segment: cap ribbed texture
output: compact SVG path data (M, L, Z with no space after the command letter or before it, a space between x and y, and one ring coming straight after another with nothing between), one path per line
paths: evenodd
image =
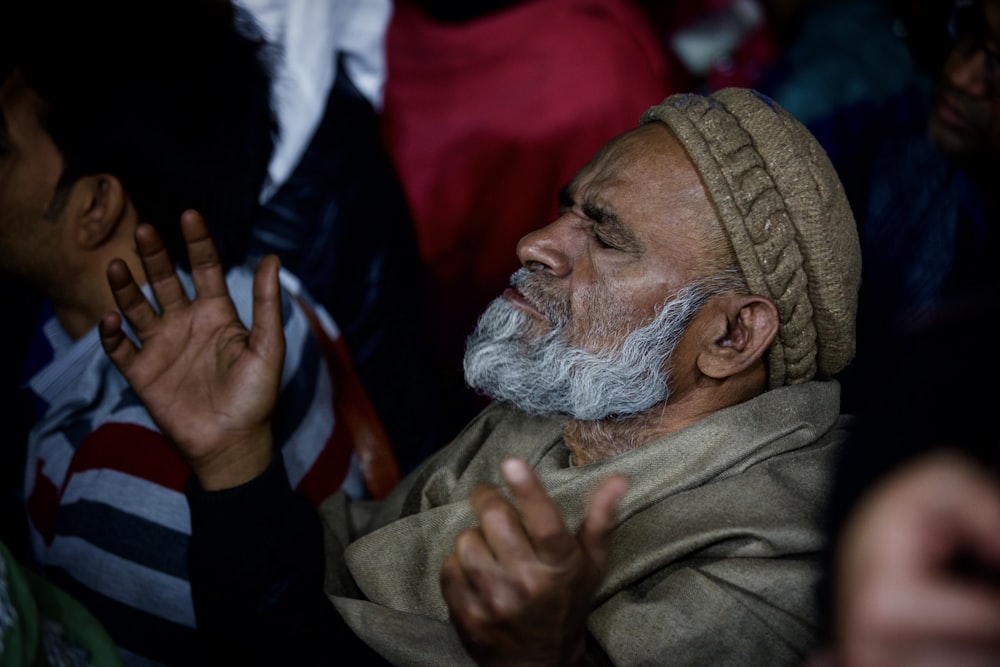
M770 98L750 89L728 88L709 95L675 94L645 112L639 124L658 120L668 125L683 145L698 170L726 230L751 291L769 298L778 306L780 331L769 353L769 384L772 388L816 378L827 379L847 365L855 352L855 320L862 259L855 222L841 183L823 148L806 128Z

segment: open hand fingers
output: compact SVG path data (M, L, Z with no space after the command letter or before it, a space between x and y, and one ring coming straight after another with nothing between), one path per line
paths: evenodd
M122 314L141 340L144 340L157 320L157 315L134 279L126 263L120 259L113 259L107 267L107 279L115 301ZM114 328L109 328L109 334L114 334ZM118 326L118 333L124 336L120 331L120 320ZM102 332L102 344L104 344Z
M137 349L130 339L126 336L121 326L121 317L118 312L106 314L99 324L99 331L101 343L105 352L119 370L127 377L127 371L136 355Z
M281 295L278 275L280 263L276 256L268 255L262 259L256 270L253 291L253 321L249 343L252 350L261 357L269 361L279 374L284 356L284 335L281 308Z
M156 229L147 223L137 225L134 235L140 259L148 281L161 311L167 312L188 304L189 300L176 274L175 267ZM134 323L131 316L127 316L130 324ZM109 283L112 278L109 265Z
M199 297L227 297L228 293L223 268L213 241L202 216L193 209L182 212L181 221L182 232L186 242L194 286Z

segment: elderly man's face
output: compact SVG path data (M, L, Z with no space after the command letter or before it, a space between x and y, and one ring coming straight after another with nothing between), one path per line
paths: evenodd
M467 346L466 369L470 384L534 412L559 412L586 420L642 410L665 398L664 365L680 361L669 358L689 319L706 298L704 288L672 299L696 278L715 273L717 261L707 241L715 213L699 177L683 149L664 124L654 123L635 129L610 143L580 172L568 188L560 217L548 226L523 237L517 251L524 268L515 275L512 287L490 307ZM583 413L564 404L545 406L574 388L561 386L549 376L561 375L570 381L596 356L597 364L592 383L602 384L609 375L644 365L643 374L661 374L644 387L636 376L609 380L615 387L604 392L599 386ZM617 400L629 384L650 395ZM492 347L500 338L511 343L504 348ZM651 327L647 327L662 310L668 311ZM520 382L525 373L536 375L530 382ZM540 403L534 400L539 393L546 395ZM630 350L623 358L623 346Z

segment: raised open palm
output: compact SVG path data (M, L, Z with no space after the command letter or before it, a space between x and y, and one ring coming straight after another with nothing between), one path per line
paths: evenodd
M252 328L249 332L240 320L229 294L216 249L200 214L187 210L181 217L196 295L190 300L176 274L175 267L153 227L143 224L136 229L135 240L144 270L160 310L156 311L142 292L124 261L117 259L108 264L108 281L121 313L109 313L100 324L101 341L106 353L140 397L159 428L177 445L206 488L227 488L251 479L266 467L272 454L270 419L278 394L284 353L277 257L269 256L259 264L254 281ZM140 342L139 348L124 333L121 316L127 320Z

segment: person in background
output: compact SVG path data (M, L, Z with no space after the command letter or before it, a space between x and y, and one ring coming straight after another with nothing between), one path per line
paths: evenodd
M269 44L267 52L274 69L272 88L279 133L250 239L249 254L254 260L273 252L335 320L357 372L392 442L401 468L408 471L447 440L443 431L439 379L429 351L432 347L424 292L425 274L419 260L409 205L379 133L385 71L385 34L392 11L391 1L333 2L326 0L236 0L257 19Z
M196 469L189 495L193 514L192 583L207 660L255 663L334 664L353 649L397 665L552 664L796 665L813 648L817 631L813 588L821 573L822 511L834 457L844 437L836 375L852 357L860 256L855 223L836 173L809 131L769 98L747 89L726 89L711 96L673 95L644 113L640 125L607 143L563 190L561 212L549 225L523 236L516 250L522 267L485 312L465 348L467 382L496 401L380 502L353 503L342 493L330 496L316 513L288 490L269 424L282 350L274 256L258 268L253 325L248 332L237 322L207 230L197 214L181 219L197 281L196 299L180 299L172 264L163 260L155 230L140 226L135 240L161 310L155 310L121 261L110 262L106 274L119 308L100 323L102 346ZM204 406L233 406L222 419ZM140 345L124 334L127 321Z
M853 192L852 201L858 220L865 270L860 300L857 358L843 376L845 410L862 411L880 377L886 375L881 360L892 358L899 338L973 310L999 286L994 264L1000 243L1000 205L996 183L1000 182L1000 75L995 63L1000 43L1000 3L996 0L957 1L950 18L951 45L939 74L924 121L908 130L884 134L866 165L863 190Z
M994 262L997 241L998 91L995 65L1000 33L1000 3L992 0L935 4L924 19L927 43L910 53L916 67L937 73L890 103L880 117L871 104L844 111L868 134L841 143L839 165L858 220L864 268L858 314L858 355L841 375L844 409L858 414L856 430L837 461L828 509L827 575L818 591L826 639L806 664L810 667L876 667L997 665L1000 652L1000 485L997 481L1000 446L991 419L997 398L987 381L999 369L982 342L1000 323ZM941 57L934 28L950 37ZM851 126L833 116L826 126L842 130Z
M249 17L215 1L177 0L162 2L43 0L3 5L0 26L0 271L45 299L27 362L33 412L20 488L29 526L30 553L22 559L87 607L113 637L126 664L189 664L195 652L196 622L189 581L190 514L183 488L191 470L99 347L96 324L114 303L103 274L110 257L124 257L145 284L133 237L141 222L162 230L165 256L177 258L188 286L192 279L175 220L190 205L211 214L218 256L239 312L250 321L252 267L242 265L273 148L274 119L270 100L271 78L262 56L263 39L249 37ZM358 498L383 496L398 480L398 468L379 420L353 372L335 324L289 272L282 275L282 318L287 345L274 416L274 434L292 489L316 503L339 488Z
M755 86L779 102L810 129L826 150L843 181L853 204L856 189L864 187L873 150L886 134L923 129L934 75L940 64L940 37L943 32L942 2L914 3L907 0L779 0L765 3L779 28L776 58L764 72Z

